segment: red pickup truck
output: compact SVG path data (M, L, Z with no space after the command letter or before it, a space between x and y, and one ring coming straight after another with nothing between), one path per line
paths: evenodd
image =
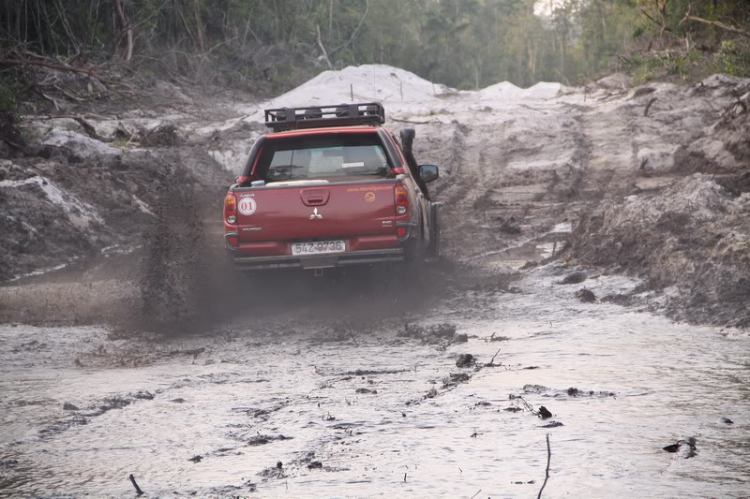
M439 204L430 199L426 184L438 178L438 167L434 165L417 165L410 148L415 133L410 129L402 130L400 143L387 129L381 127L385 120L385 111L380 103L367 103L265 110L266 124L273 131L257 139L241 175L229 189L225 199L223 215L226 247L237 267L250 270L259 269L290 268L314 269L318 273L327 268L400 262L419 264L426 259L437 257L439 250Z

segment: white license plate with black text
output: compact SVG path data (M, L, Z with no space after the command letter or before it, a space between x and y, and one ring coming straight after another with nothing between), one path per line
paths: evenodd
M295 243L292 244L292 255L312 255L336 253L340 253L345 251L345 241L341 240L335 241L319 241Z

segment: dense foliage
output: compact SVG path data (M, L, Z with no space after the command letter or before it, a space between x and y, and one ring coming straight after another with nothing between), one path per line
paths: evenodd
M688 79L711 71L750 76L750 2L744 0L172 0L1 0L0 35L6 59L49 54L66 61L127 61L130 65L204 82L229 83L251 83L267 90L281 91L320 70L353 64L382 63L402 67L432 80L460 88L479 88L505 79L524 87L542 80L574 84L613 69L629 71L642 80L667 76Z

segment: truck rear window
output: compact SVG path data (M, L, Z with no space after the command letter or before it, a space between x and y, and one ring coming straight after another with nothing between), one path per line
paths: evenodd
M267 141L259 159L255 177L268 182L337 177L362 176L386 176L392 169L379 138L376 134L341 134L337 135L279 138Z

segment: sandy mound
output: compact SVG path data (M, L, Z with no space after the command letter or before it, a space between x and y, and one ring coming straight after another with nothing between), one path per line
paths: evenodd
M517 99L521 97L524 90L510 82L504 81L487 87L477 92L480 100L509 99Z
M454 92L454 90L441 84L435 84L405 70L386 65L363 65L361 66L350 66L338 71L325 71L302 85L264 104L261 108L288 107L311 105L327 105L348 102L359 102L376 101L380 102L397 101L433 101L441 94Z
M260 108L291 107L309 105L326 105L343 103L372 101L398 103L428 103L450 96L459 96L472 100L542 100L553 99L571 91L560 83L541 82L527 89L522 89L507 81L495 84L478 91L459 91L441 84L431 82L405 70L387 65L348 66L342 70L325 71L302 85L274 99L262 104Z
M572 90L559 83L553 82L540 82L527 89L523 89L511 83L506 81L489 86L475 93L479 100L544 100L553 99L570 92Z

